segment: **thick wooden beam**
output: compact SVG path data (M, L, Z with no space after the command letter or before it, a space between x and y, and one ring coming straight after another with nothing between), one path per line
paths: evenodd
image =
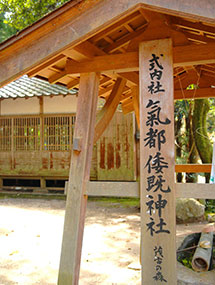
M94 57L93 59L87 60L78 64L76 63L68 62L66 68L67 74L73 74L90 72L94 71L96 72L109 71L113 70L119 72L137 71L139 67L138 54L137 52L128 52L121 54L114 54ZM210 43L206 44L198 45L178 46L173 48L173 63L174 67L184 66L188 66L215 63L215 43Z
M110 95L104 106L98 115L98 121L96 125L95 130L94 143L98 140L105 130L111 120L112 119L115 112L119 103L121 95L125 86L126 82L126 80L122 78L117 78L116 82Z
M171 39L163 39L154 41L142 42L139 49L140 63L140 169L141 217L141 254L142 276L142 284L157 284L161 279L168 284L177 285L176 270L176 254L175 233L176 229L175 220L174 158L174 121L173 76L172 45Z
M92 70L96 72L105 71L111 71L113 70L118 72L123 71L137 71L139 66L138 59L138 53L134 52L129 52L131 53L119 54L115 54L100 56L94 57L93 59L82 62L78 64L74 64L70 63L66 66L67 73L70 74L74 74L92 71Z
M180 47L181 46L175 47L174 46L173 53L173 57L174 67L180 66L184 66L201 65L206 64L215 63L215 44L213 43L207 43L209 44L195 45L191 45Z
M73 148L70 171L69 180L64 227L60 266L58 280L58 285L78 285L80 267L81 253L83 235L85 215L87 199L86 190L86 185L89 179L93 144L94 130L98 95L99 77L95 72L90 74L83 74L80 79L80 87L79 91L77 111L73 143Z

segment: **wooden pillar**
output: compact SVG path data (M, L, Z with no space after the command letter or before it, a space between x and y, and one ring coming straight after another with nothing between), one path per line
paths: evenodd
M77 108L77 112L75 126L73 141L73 147L70 171L69 182L67 197L65 219L60 266L58 280L58 285L74 285L78 284L80 268L81 253L85 214L87 201L86 188L90 173L90 167L92 154L95 122L97 104L99 81L99 75L95 73L90 73L88 74L82 74L80 80L80 84Z
M176 272L175 215L174 171L174 112L173 89L173 73L172 50L172 43L171 39L164 39L154 41L142 42L139 49L140 69L140 169L141 191L141 254L142 276L142 284L157 284L164 283L173 285L177 284L176 277Z

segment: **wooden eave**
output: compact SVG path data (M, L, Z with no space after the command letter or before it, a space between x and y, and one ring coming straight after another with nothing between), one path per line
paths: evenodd
M121 77L127 80L120 99L125 113L133 111L132 94L132 86L138 85L139 79L138 46L140 41L169 37L173 38L173 46L175 99L215 97L215 88L211 88L215 83L215 6L209 1L195 1L191 4L184 0L172 1L166 1L150 0L146 1L136 0L126 0L116 1L112 0L78 1L74 0L52 13L11 39L0 45L0 87L26 73L30 76L36 76L47 80L51 83L59 83L71 88L78 88L80 73L95 71L101 73L100 78L99 96L107 100L113 89L117 78ZM195 84L201 88L194 91L185 90L189 84Z

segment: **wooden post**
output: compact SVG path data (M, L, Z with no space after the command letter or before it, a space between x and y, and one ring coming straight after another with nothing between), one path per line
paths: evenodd
M140 122L139 107L139 86L132 86L131 90L132 92L132 100L133 106L135 113L137 124L139 129L140 127Z
M80 83L78 100L76 121L75 126L73 144L73 148L70 171L66 207L62 248L60 266L58 280L58 285L74 285L78 284L79 276L82 244L84 225L85 214L87 201L86 186L89 179L91 159L93 146L94 131L96 114L97 103L99 82L99 75L95 73L91 73L87 74L82 74L80 78Z
M175 205L174 182L174 115L173 92L173 77L172 44L171 39L165 39L145 42L141 42L139 51L140 67L140 169L141 191L141 254L142 276L142 284L160 284L161 282L172 285L176 284L176 255L175 232Z

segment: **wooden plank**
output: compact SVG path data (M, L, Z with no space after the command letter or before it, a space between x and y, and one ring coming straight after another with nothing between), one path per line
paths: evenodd
M87 187L87 195L91 196L108 197L125 197L138 198L140 197L139 192L139 183L137 182L105 182L93 182L89 181Z
M96 113L99 81L99 75L95 73L83 74L80 79L80 86L78 100L77 113L74 134L74 139L79 142L80 150L73 150L72 155L69 180L69 184L67 198L65 218L63 239L62 246L60 266L58 280L58 285L77 285L79 278L81 254L85 215L87 199L86 190L86 184L89 179L90 171L90 166L92 154L94 133L94 129Z
M97 180L118 181L136 181L136 166L135 143L135 139L134 135L135 129L134 118L133 114L129 114L128 116L124 116L121 112L116 112L110 123L102 135L97 143Z
M202 172L210 173L211 171L211 164L182 164L180 165L176 164L175 167L175 172L179 172L196 173L204 173Z
M136 19L142 16L141 15L138 10L135 12L127 16L113 25L112 25L95 35L92 39L92 40L94 43L98 41L106 36L107 36L111 33L115 32L116 31L121 27L122 27L127 23L131 22L131 21Z
M108 197L124 197L139 198L140 196L139 186L139 182L88 182L87 189L87 193L89 196ZM177 198L185 198L206 199L215 199L215 184L208 184L188 183L175 183L175 190Z
M140 35L145 31L146 27L145 25L144 27L137 31L135 31L131 33L130 33L126 36L121 39L118 40L112 44L106 47L104 50L106 53L112 53L117 50L121 48L122 47L123 47L130 41L134 39Z
M112 118L116 110L120 100L120 97L122 93L126 83L126 80L122 78L117 78L116 82L110 95L104 106L98 115L98 121L96 125L95 130L94 143L97 141L105 130Z
M140 164L141 222L141 254L142 276L142 284L156 284L161 280L170 284L177 284L176 271L176 254L175 233L176 229L175 220L174 162L174 117L173 84L172 40L168 39L145 42L141 43L139 48L140 62Z
M215 199L215 184L210 184L192 183L176 183L176 197L185 198L207 199Z
M62 70L64 71L58 72L49 77L48 80L50 84L54 84L60 80L61 79L67 76L68 74L66 70Z

